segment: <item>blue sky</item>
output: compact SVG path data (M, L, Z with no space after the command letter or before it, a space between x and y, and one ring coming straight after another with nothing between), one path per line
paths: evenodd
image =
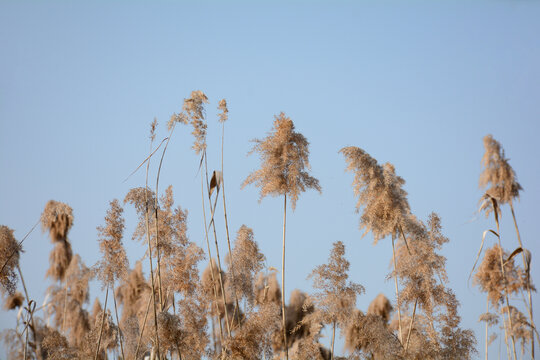
M516 209L524 243L533 253L532 276L538 277L537 205L540 201L538 147L540 88L540 2L530 1L426 2L298 2L288 3L140 2L129 3L0 2L0 162L0 222L14 229L19 240L34 225L49 198L69 203L74 209L75 223L70 236L74 249L88 265L99 259L96 226L101 225L110 200L124 197L130 188L145 184L142 171L122 182L148 154L148 126L155 116L160 124L158 138L166 137L166 122L193 90L200 89L209 96L209 168L219 168L221 131L216 118L217 100L227 98L230 114L225 136L225 176L230 227L235 232L244 223L252 228L270 266L280 267L282 200L266 197L259 205L257 188L239 189L244 178L260 165L256 156L247 157L251 139L264 137L271 127L274 115L284 111L310 142L312 174L319 179L324 193L304 193L294 213L289 211L287 239L287 291L311 288L305 278L315 266L326 262L333 241L344 241L351 264L351 278L367 288L357 305L363 310L380 291L393 300L393 282L385 280L392 255L389 238L372 247L371 234L361 239L351 186L352 176L344 172L345 162L337 150L350 145L361 147L382 163L391 161L405 181L412 211L424 221L432 210L439 214L450 243L445 246L450 284L461 303L463 326L475 330L479 349L483 349L483 329L476 319L484 311L485 296L466 282L484 231L494 225L477 212L483 136L490 133L502 143L524 191ZM189 211L189 238L203 246L203 231L196 155L191 151L190 128L177 128L162 169L160 188L173 184L177 203ZM52 244L38 229L28 237L21 262L32 296L41 301L49 282L43 278ZM133 209L125 208L128 228L124 239L132 264L145 250L130 239L135 219ZM501 234L505 248L517 247L509 212L503 210ZM1 311L1 329L14 325L14 315ZM100 294L94 285L91 299Z

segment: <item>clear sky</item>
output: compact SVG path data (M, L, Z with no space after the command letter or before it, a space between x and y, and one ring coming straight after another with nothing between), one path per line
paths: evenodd
M443 232L452 240L444 248L451 285L461 303L462 326L475 330L481 355L484 343L483 328L476 320L485 309L485 296L466 282L484 231L495 225L476 212L482 192L478 187L483 136L490 133L502 143L524 191L515 209L525 245L532 251L532 276L538 281L540 273L536 255L540 253L537 230L540 174L538 135L540 128L540 1L398 2L233 2L112 2L31 2L0 2L0 223L12 227L18 240L35 224L49 198L65 202L74 208L75 223L70 235L74 251L90 266L99 258L96 227L102 224L110 199L122 199L130 188L144 185L143 171L124 180L147 155L149 124L155 116L160 124L158 138L166 137L166 122L193 90L201 89L209 96L209 168L219 168L220 129L216 117L217 100L227 98L230 114L225 136L225 176L230 227L235 232L243 224L252 227L269 266L281 267L282 199L266 198L259 204L257 188L239 189L244 178L260 165L256 156L246 157L251 139L264 137L272 127L273 115L284 111L310 142L312 174L321 181L322 195L312 192L301 195L295 213L289 211L287 237L287 293L296 288L311 290L305 278L314 267L325 262L333 241L344 241L351 264L351 278L367 288L357 305L363 311L380 291L394 301L393 283L384 279L390 270L391 242L386 238L373 247L371 234L361 239L351 184L352 174L344 173L345 163L338 149L351 145L361 147L382 163L391 161L404 179L413 213L424 221L432 210L442 216ZM176 202L189 211L189 237L203 246L197 155L191 151L191 130L183 127L176 130L164 162L159 188L173 184ZM38 227L25 242L21 262L32 297L41 302L50 280L43 279L52 245ZM126 207L127 227L125 242L132 266L145 250L130 239L136 214ZM503 245L512 251L517 245L508 208L503 210L502 231ZM15 316L0 310L0 330L15 325ZM103 296L94 284L90 297ZM536 315L540 313L539 296L535 296ZM220 236L225 233L218 213ZM491 350L497 353L498 341Z

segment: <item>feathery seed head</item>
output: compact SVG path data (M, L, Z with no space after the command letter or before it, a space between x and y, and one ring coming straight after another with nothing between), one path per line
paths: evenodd
M17 275L16 271L19 264L20 253L23 249L13 236L13 230L1 224L0 229L0 265L2 269L0 273L0 289L3 294L13 295L15 292L17 281Z
M218 108L221 112L218 114L220 123L223 123L228 120L228 112L227 103L225 99L221 99L218 104Z
M309 143L303 135L294 131L295 127L291 119L287 117L284 113L280 113L275 119L273 128L266 138L254 140L255 144L250 153L258 152L261 160L261 169L254 171L244 181L241 188L253 183L260 188L260 200L268 195L276 196L283 195L288 195L291 201L291 205L294 210L300 193L310 188L321 192L321 188L317 179L309 175L310 166L309 161Z
M57 242L66 241L68 233L73 224L73 211L71 207L64 203L51 200L47 202L47 203L41 216L42 231L49 231L52 242Z
M509 163L509 159L506 158L504 151L499 142L494 139L491 135L486 135L483 140L485 152L482 159L482 165L485 167L480 176L479 182L480 188L486 188L486 194L496 199L501 204L512 204L513 200L519 197L519 192L523 189L517 181L516 175ZM488 201L485 208L487 217L493 209L491 202Z

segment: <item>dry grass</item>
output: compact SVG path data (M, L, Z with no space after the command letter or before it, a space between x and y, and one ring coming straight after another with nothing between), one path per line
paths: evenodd
M221 171L215 169L212 183L208 177L206 105L210 99L199 89L183 101L182 112L171 115L158 173L176 123L191 124L195 151L199 158L204 229L194 229L193 234L206 234L207 254L187 236L188 211L175 204L172 185L160 194L157 177L155 192L148 187L149 163L159 147L153 147L159 132L157 120L150 124L151 153L139 167L146 163L147 177L145 186L129 190L123 200L135 208L138 220L132 235L144 249L142 259L133 259L131 268L123 244L125 225L122 206L118 200L111 201L102 226L98 227L98 243L102 256L93 266L86 266L80 254L74 254L68 237L75 220L70 205L52 200L46 204L40 221L51 240L50 267L42 271L51 279L46 306L39 308L28 294L19 264L24 249L7 226L0 226L0 287L6 311L19 309L19 321L16 328L4 331L3 338L10 359L122 358L132 360L147 356L162 359L339 359L334 344L339 336L345 341L348 359L469 359L475 355L475 338L470 330L462 329L458 300L448 285L445 259L441 254L442 247L451 240L443 235L440 217L433 212L425 222L412 215L404 186L405 182L390 163L382 164L359 147L342 148L347 170L353 173L353 192L357 199L356 209L360 214L360 228L363 233L372 232L375 242L391 236L393 269L389 276L395 278L395 299L379 294L364 312L357 308L357 297L365 291L361 285L349 281L350 264L342 241L334 241L327 263L315 267L309 276L313 283L312 293L295 290L285 293L285 243L287 199L294 210L301 193L309 189L321 191L319 181L310 174L309 143L283 112L276 116L271 130L265 138L257 139L251 152L259 154L261 166L246 177L242 187L252 184L259 188L259 200L267 196L283 196L284 211L281 271L267 266L252 229L242 224L234 242L230 242L224 187L223 159L224 125L230 117L226 99L218 101L217 125L222 127ZM529 268L531 254L521 244L511 257L499 244L485 250L473 282L488 296L488 307L479 320L486 323L486 347L493 338L488 336L488 327L503 326L509 338L514 337L523 355L532 354L534 342L531 294L523 312L515 303L504 302L505 298L535 291ZM491 199L483 209L498 216L503 205L510 205L515 220L513 204L522 189L499 143L489 135L483 140L486 150L480 184ZM222 194L228 250L225 261L221 264L215 218L218 198ZM90 293L90 283L98 280L106 290L103 304ZM143 257L149 258L150 274L143 273ZM213 258L209 238L213 232L216 254ZM331 339L323 336L324 328L331 330ZM517 260L521 256L525 267L520 267Z

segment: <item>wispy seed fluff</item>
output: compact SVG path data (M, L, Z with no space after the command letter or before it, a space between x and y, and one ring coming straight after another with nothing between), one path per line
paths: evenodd
M254 239L253 230L243 224L238 231L232 252L232 266L235 270L236 274L233 285L235 289L241 293L243 298L247 299L248 303L253 304L255 296L253 285L255 279L255 275L262 270L265 257L259 250L258 244ZM227 262L231 265L231 259L227 256Z
M309 143L303 135L295 131L295 127L293 121L283 113L279 113L275 118L272 130L265 139L254 139L255 145L249 153L258 152L261 160L261 169L254 171L244 181L241 188L253 183L260 188L260 200L268 195L276 196L287 195L291 201L291 205L294 210L300 193L310 188L322 192L318 180L307 173L310 169L309 158Z
M384 294L380 293L369 305L367 313L372 314L379 315L387 324L389 320L391 312L392 312L393 308L389 300Z
M184 100L183 109L187 114L190 121L193 127L193 133L195 140L193 148L198 155L206 149L206 136L207 126L204 120L205 119L204 108L204 104L209 102L207 97L201 90L192 91L190 98Z
M517 181L515 172L510 165L502 147L499 142L494 139L491 135L486 135L483 140L485 151L482 161L484 169L480 176L479 182L480 188L487 188L485 193L494 198L501 204L512 204L513 200L519 197L519 192L523 189ZM488 206L487 213L492 210Z
M223 123L228 120L228 112L227 103L225 99L223 99L219 101L218 106L218 110L220 110L220 112L218 115L220 124L221 123Z
M72 226L74 220L72 207L64 203L50 200L46 205L41 216L42 231L49 231L50 238L55 245L49 256L50 267L45 275L59 281L63 281L65 272L69 265L72 257L72 251L70 243L68 239L68 233Z
M98 263L98 277L102 282L104 286L109 285L113 285L117 279L127 277L128 261L125 250L123 246L122 241L124 226L124 220L122 216L123 210L118 201L115 199L110 202L110 207L105 218L105 226L101 226L97 228L99 235L99 242L100 250L103 255L102 259Z
M401 188L405 182L401 177L397 176L393 165L389 163L380 166L376 160L363 150L357 147L351 146L339 150L345 157L347 164L346 170L354 173L353 187L354 193L358 198L356 208L358 212L363 207L363 212L360 218L360 229L373 234L375 244L379 240L389 235L395 237L400 226L406 229L410 222L410 209L407 198L407 192Z
M71 207L64 203L51 200L47 202L47 203L41 216L42 231L49 231L52 243L53 242L67 241L67 235L73 224L73 211Z
M16 273L19 262L20 252L23 250L13 235L13 230L1 224L0 229L0 289L2 294L12 295L15 293L17 281L17 275Z

